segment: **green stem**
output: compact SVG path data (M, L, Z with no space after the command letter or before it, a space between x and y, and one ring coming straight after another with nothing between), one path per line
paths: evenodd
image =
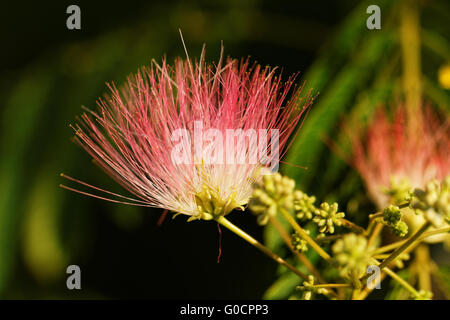
M429 249L428 245L421 243L415 250L415 261L414 265L417 266L418 271L419 289L426 291L431 291L432 284L431 283L431 265Z
M305 231L297 222L292 216L289 212L282 208L280 208L280 212L283 216L294 229L300 236L303 239L325 260L330 262L331 260L331 256L322 249Z
M403 0L400 10L400 40L402 52L403 72L403 87L405 95L408 112L413 115L417 110L421 101L422 90L421 85L421 79L422 75L421 70L421 52L420 35L419 6L419 2L415 0Z
M373 220L377 218L381 218L385 215L384 214L383 212L379 212L374 214L369 215L369 219Z
M384 252L392 250L400 246L405 243L406 240L401 240L379 248L374 251L373 254L377 254L384 253ZM426 238L437 234L450 232L450 227L447 227L443 228L430 231L423 233L423 235L418 239L421 240L426 239Z
M377 238L381 232L384 227L384 225L380 223L376 222L368 237L368 245L367 243L368 248L372 247L372 246L374 242Z
M385 268L392 262L402 253L412 245L424 232L431 224L431 223L427 221L424 224L416 233L409 238L398 248L393 252L384 260L383 260L379 266L380 270L382 270ZM370 275L368 274L367 274L363 277L359 280L363 283L367 280Z
M222 216L220 216L216 221L220 224L228 229L249 243L280 264L284 266L305 280L309 280L308 279L307 275L298 270L290 264L273 252L268 248L259 242L241 229L229 221L229 220Z
M359 226L348 220L343 218L341 221L343 226L353 230L358 233L364 233L365 231L365 229Z
M270 221L275 228L278 232L287 246L288 246L292 253L296 255L299 260L321 283L325 283L325 281L321 276L320 274L314 266L305 255L295 250L292 245L290 236L289 235L284 229L276 217L275 217L270 216Z
M380 270L387 266L393 261L405 250L422 235L425 231L431 224L431 223L427 221L415 234L405 241L405 243L395 250L395 251L391 253L391 255L381 262L380 266Z
M375 221L371 219L369 222L368 226L365 232L366 237L370 237L370 236L372 233L376 223Z
M370 288L366 286L360 293L359 296L357 296L355 300L363 300L374 290L375 286L374 286L371 288ZM382 280L383 281L386 276L386 274L383 269L383 271L380 274L379 280L381 284ZM378 263L377 264L378 266Z
M384 270L387 275L388 275L395 280L407 290L415 297L419 296L419 294L416 289L409 284L409 283L399 276L394 272L390 269L386 267Z
M317 237L313 240L316 241L318 243L324 242L331 241L339 239L343 237L343 234L338 234L340 235L334 235L319 237Z
M388 275L393 279L395 280L407 290L415 297L419 295L419 294L416 289L409 284L409 283L399 276L397 274L387 267L385 267L382 272ZM368 289L368 287L365 287L362 291L360 295L355 299L360 300L361 300L365 298L373 289ZM380 266L379 262L376 259L372 258L372 263L376 265ZM383 277L384 276L380 275L380 282L382 281Z
M352 292L352 296L351 299L354 300L358 300L359 295L360 297L361 292L361 288L354 288Z
M321 284L313 285L314 288L349 288L353 286L350 284L334 283L329 283L327 284Z

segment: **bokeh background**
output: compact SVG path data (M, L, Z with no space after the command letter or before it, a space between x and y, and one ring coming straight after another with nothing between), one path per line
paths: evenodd
M166 219L161 226L156 225L162 211L112 204L60 189L61 172L118 193L126 193L90 161L90 157L70 140L74 132L68 127L82 111L81 105L94 109L96 101L106 90L105 82L122 83L128 75L154 58L159 61L165 54L169 61L184 54L177 28L182 30L191 57L198 57L205 42L208 61L217 61L223 40L226 55L237 58L249 56L260 64L282 67L284 74L300 72L299 84L303 81L319 95L287 157L287 161L309 168L304 170L292 166L282 168L306 191L328 201L339 200L352 220L364 222L358 211L374 209L366 197L359 176L325 145L326 136L340 139L340 124L344 116L356 122L365 122L377 105L394 103L402 98L406 70L405 57L418 46L420 62L419 74L423 97L444 114L449 112L449 91L438 80L439 69L450 61L449 27L450 13L448 1L361 1L351 0L331 1L205 0L173 1L130 1L123 2L106 1L8 2L1 11L0 90L0 298L200 298L249 299L286 297L284 291L298 284L289 276L279 278L277 266L262 254L227 231L223 231L221 260L218 264L219 236L216 224L211 222L186 223L184 218ZM230 216L233 222L281 253L280 242L271 231L258 227L253 216L247 212L235 212ZM82 291L66 289L66 267L72 264L80 265L82 272ZM66 30L66 7L76 3L81 9L81 30ZM382 30L368 30L366 9L372 3L381 7ZM443 277L450 278L445 257L441 260ZM418 44L401 42L419 34Z

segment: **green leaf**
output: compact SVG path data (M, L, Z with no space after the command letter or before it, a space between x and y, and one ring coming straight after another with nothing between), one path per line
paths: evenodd
M264 294L263 299L273 300L280 299L287 299L292 293L295 289L302 281L297 275L291 272L289 272L284 274L271 285Z
M39 113L44 109L51 86L51 79L41 70L34 70L17 85L13 89L3 111L2 118L2 139L0 145L2 157L0 164L0 206L0 294L4 290L11 276L15 251L17 250L16 241L18 229L18 225L23 197L24 173L23 169L26 158L26 154L29 142L29 137L33 135Z
M331 87L329 87L324 95L317 100L303 126L299 135L289 150L286 162L292 163L308 167L308 170L299 170L294 167L284 167L287 175L297 181L304 189L312 179L317 168L315 164L318 162L320 153L324 147L322 140L323 135L331 130L336 124L340 115L347 111L361 83L367 81L380 59L389 49L392 45L394 41L393 35L387 31L383 34L379 33L368 39L353 61L344 67L342 71L338 74Z

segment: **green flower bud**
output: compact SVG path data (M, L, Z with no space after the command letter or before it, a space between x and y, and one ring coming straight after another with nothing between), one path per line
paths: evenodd
M440 184L437 180L433 180L427 183L424 189L414 189L414 196L411 202L410 206L423 214L424 217L436 227L441 226L445 221L450 222L450 177L446 177Z
M342 277L346 277L350 279L359 278L366 272L366 269L369 264L371 258L367 246L367 240L364 236L353 233L345 234L342 239L337 240L332 249L336 263L339 265L339 272Z
M318 225L320 234L327 232L332 234L335 230L335 226L341 226L343 222L340 220L346 216L343 212L338 212L338 204L334 203L331 205L325 202L320 205L320 209L316 209L314 212L314 216L313 221Z
M295 234L292 234L291 242L294 250L295 250L302 253L307 251L308 250L308 246L306 241L302 239L300 235L297 233L293 233ZM305 230L306 233L309 234L309 230Z
M398 236L401 237L405 237L408 233L408 225L403 221L399 221L392 229L393 233Z
M312 296L313 293L317 294L328 295L329 293L328 289L324 288L318 288L314 287L315 283L315 281L314 276L310 275L308 277L308 281L304 281L302 286L297 286L297 290L301 291L303 292L302 299L305 300L311 300Z
M393 226L400 222L402 217L402 214L398 206L392 205L391 205L383 210L383 219L386 224L390 226Z
M316 199L314 196L309 196L306 194L298 190L297 189L294 193L294 208L295 214L298 219L308 220L312 219L313 215L313 213L316 209L317 208L313 205Z
M287 210L293 210L295 181L289 178L281 176L278 172L274 174L268 174L263 176L260 182L255 184L253 194L249 202L249 209L257 216L257 223L260 225L264 225L269 221L270 217L275 217L280 207L281 207Z

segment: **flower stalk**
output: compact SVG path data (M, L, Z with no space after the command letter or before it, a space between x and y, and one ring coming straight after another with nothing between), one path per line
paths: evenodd
M380 266L380 270L387 266L392 262L403 252L419 238L428 228L431 224L431 223L427 221L424 224L419 230L417 230L415 234L405 241L405 243L395 250L391 255L381 262Z
M305 280L309 277L303 273L290 264L251 236L222 216L221 216L216 219L218 223L237 235L255 247L274 260L278 263L284 266Z
M331 256L322 249L306 232L297 222L291 215L291 214L284 209L285 208L280 208L280 212L287 221L293 228L311 247L325 260L329 262L331 261Z
M290 237L280 224L276 217L270 217L270 221L282 238L285 243L290 249L310 272L317 278L319 282L324 283L325 283L325 281L317 270L314 266L304 254L299 252L295 251L290 240Z
M384 272L388 275L393 279L395 280L401 285L408 291L414 296L412 297L417 297L420 295L418 291L406 281L390 269L386 267L385 269L384 267Z
M377 254L383 253L397 248L406 242L408 240L401 240L382 247L376 249L373 253L374 255ZM439 234L446 233L450 232L450 227L439 228L441 229L432 230L428 231L423 233L423 235L417 240L421 241L429 237Z
M431 224L431 223L427 221L424 224L420 229L416 231L416 233L409 238L398 248L393 252L385 259L381 262L379 266L380 270L382 270L388 266L392 262L402 253L412 245L426 230ZM370 275L368 273L359 280L363 283L368 279Z

